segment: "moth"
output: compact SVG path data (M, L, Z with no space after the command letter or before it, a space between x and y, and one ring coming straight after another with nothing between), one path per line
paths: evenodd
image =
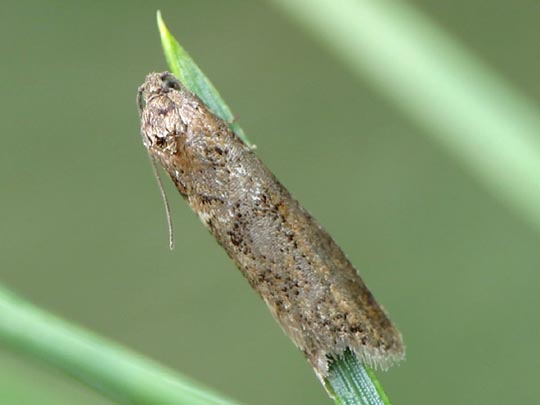
M318 223L291 195L254 153L253 149L242 142L222 119L212 113L200 99L189 91L170 73L150 73L138 91L137 99L140 112L143 143L153 161L164 169L180 193L235 263L250 284L264 300L273 316L298 348L303 352L321 380L328 375L330 358L338 358L347 349L355 353L361 361L375 368L385 369L405 356L401 335L364 283L342 250Z

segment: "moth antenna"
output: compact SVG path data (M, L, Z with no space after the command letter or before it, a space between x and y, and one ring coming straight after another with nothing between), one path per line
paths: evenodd
M169 247L172 251L174 247L174 237L172 219L171 215L170 208L163 184L158 170L156 164L155 160L150 156L151 163L154 176L158 184L160 191L161 196L165 206L166 216L168 226L169 236Z

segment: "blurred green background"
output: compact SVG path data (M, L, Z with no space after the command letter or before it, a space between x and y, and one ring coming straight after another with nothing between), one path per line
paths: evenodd
M3 1L0 7L2 146L0 150L0 282L34 303L142 353L246 404L326 404L330 402L309 366L275 323L265 306L175 191L167 185L176 230L176 248L169 252L164 210L139 133L135 92L147 72L166 70L155 22L155 11L159 8L173 33L222 93L265 162L339 242L404 334L408 360L386 373L378 373L387 392L396 404L531 403L536 398L539 328L537 320L540 233L497 200L446 151L429 140L366 82L362 83L320 45L271 4L261 1ZM425 1L409 2L446 29L532 99L540 99L538 44L540 4L533 2ZM0 403L106 404L111 402L52 369L0 347Z

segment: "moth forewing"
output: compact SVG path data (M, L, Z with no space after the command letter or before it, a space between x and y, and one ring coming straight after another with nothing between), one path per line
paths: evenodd
M198 215L245 276L252 287L259 293L282 328L303 352L321 379L327 375L329 356L336 358L349 348L364 362L374 367L386 368L405 357L401 335L366 286L346 256L329 235L316 221L290 194L248 146L237 137L223 120L212 113L199 98L190 92L169 72L148 74L144 84L139 88L138 99L141 115L141 128L144 144L153 160L162 166L192 209Z

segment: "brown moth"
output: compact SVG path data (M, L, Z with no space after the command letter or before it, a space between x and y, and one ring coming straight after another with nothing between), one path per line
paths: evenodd
M236 264L253 288L257 291L285 332L304 353L320 378L327 377L330 356L336 359L348 348L368 365L385 369L405 356L402 337L383 309L376 301L346 256L329 235L305 209L290 194L248 146L239 139L222 119L213 114L199 98L190 92L169 72L149 74L138 92L143 142L152 160L162 166L187 202Z

